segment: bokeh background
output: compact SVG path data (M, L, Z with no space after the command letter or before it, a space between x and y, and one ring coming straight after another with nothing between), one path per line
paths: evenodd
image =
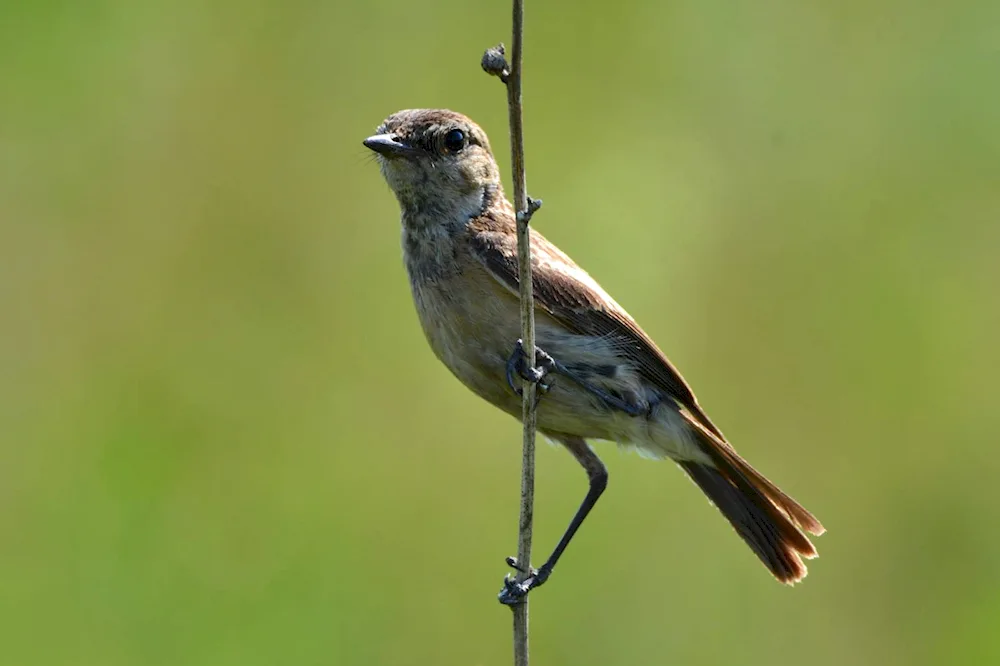
M478 69L483 48L510 37L508 2L125 1L7 0L0 13L0 663L15 665L509 664L510 616L494 599L516 543L520 426L466 392L433 358L417 325L402 265L396 204L361 142L387 114L405 107L449 107L471 115L488 130L506 176L509 167L503 87ZM538 664L983 664L1000 662L1000 416L996 378L1000 365L1000 4L988 1L943 3L683 0L529 4L524 87L529 190L547 203L534 223L604 283L680 366L715 419L747 458L817 514L829 528L803 586L779 587L678 469L599 446L612 473L609 491L532 607L532 653ZM537 554L547 555L585 491L585 475L563 451L543 445L538 462Z

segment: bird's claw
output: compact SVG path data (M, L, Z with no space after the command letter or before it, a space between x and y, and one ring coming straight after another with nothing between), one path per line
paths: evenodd
M541 585L548 579L549 571L543 566L541 570L530 568L526 570L518 565L517 559L509 556L506 560L508 565L522 573L530 574L521 582L509 574L505 577L503 587L498 595L498 600L502 605L514 606L524 602L525 598L531 590Z
M537 570L530 568L526 569L520 565L518 559L513 556L508 556L505 560L506 564L510 567L522 573L533 575L537 574Z
M508 574L504 580L503 587L498 595L498 600L501 604L512 607L521 604L524 600L531 588L528 582L530 578L525 582L521 583Z
M536 367L529 367L526 362L526 356L522 339L517 339L514 349L506 364L506 377L509 387L519 396L523 395L523 390L515 383L515 375L519 376L526 381L536 384L538 388L539 394L543 394L551 388L551 383L544 380L557 369L558 365L550 355L536 346Z

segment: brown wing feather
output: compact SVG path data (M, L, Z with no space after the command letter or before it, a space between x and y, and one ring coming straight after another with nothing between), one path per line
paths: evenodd
M690 387L664 354L630 316L588 275L565 254L540 234L532 230L531 237L533 289L536 307L542 309L572 331L583 335L603 336L620 344L645 378L690 412L703 426L724 441L721 431L714 425L698 403ZM471 249L492 276L516 295L519 289L514 216L486 214L471 221L468 228Z
M542 309L572 331L583 335L604 336L620 343L645 379L661 389L681 407L680 412L699 436L700 443L726 477L737 487L756 487L799 527L816 535L822 534L824 528L815 517L742 459L704 412L689 386L663 353L630 316L591 278L566 255L533 229L531 235L533 289L536 307ZM493 277L516 295L519 287L514 216L488 213L471 221L469 225L469 242L473 253ZM810 556L816 554L806 539L803 544L797 544L800 552Z

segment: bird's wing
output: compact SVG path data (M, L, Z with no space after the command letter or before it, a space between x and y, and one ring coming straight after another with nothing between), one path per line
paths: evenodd
M532 279L535 307L546 312L573 332L583 335L604 337L615 341L636 366L643 377L662 390L694 419L725 443L725 438L699 405L691 389L678 371L644 331L592 278L559 249L540 234L531 230ZM470 221L468 229L470 246L474 255L497 281L516 295L519 291L519 280L514 220L488 214Z

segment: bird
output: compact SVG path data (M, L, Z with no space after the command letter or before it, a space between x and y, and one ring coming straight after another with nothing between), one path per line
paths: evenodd
M409 109L390 114L362 144L375 153L382 174L400 206L403 256L419 321L433 353L472 392L516 418L521 418L520 380L538 382L537 427L544 436L566 448L588 474L588 492L549 558L521 582L507 582L499 600L512 606L549 579L556 564L607 486L608 471L589 442L608 439L652 459L672 459L702 491L775 578L790 585L808 574L803 560L818 556L807 534L819 535L826 531L818 519L743 459L700 405L688 383L646 332L590 275L531 226L530 241L536 332L536 367L528 367L520 335L519 282L515 209L505 196L498 167L485 131L467 116L445 109Z

